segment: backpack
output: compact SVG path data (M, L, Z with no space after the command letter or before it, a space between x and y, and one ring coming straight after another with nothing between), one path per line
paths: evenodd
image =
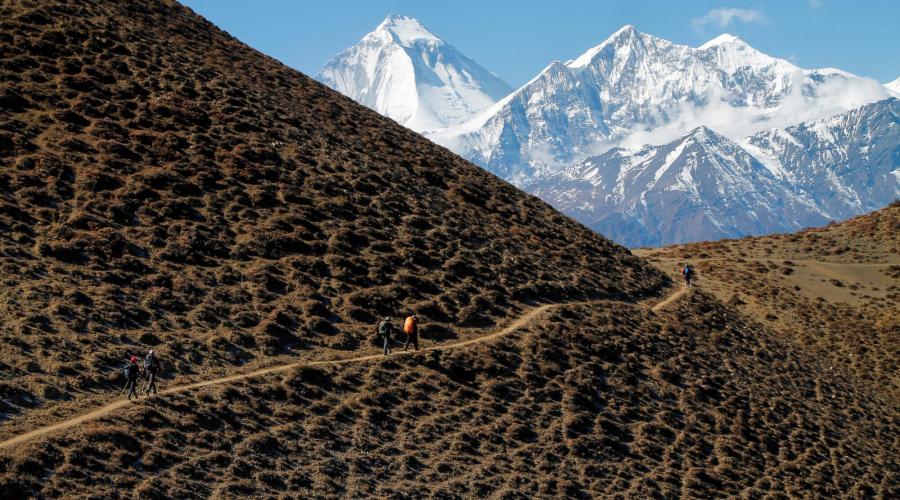
M417 321L415 317L409 315L405 321L403 330L406 335L411 335L416 333L417 325Z
M145 371L149 373L158 374L160 366L158 359L154 356L148 356L144 358L143 366Z

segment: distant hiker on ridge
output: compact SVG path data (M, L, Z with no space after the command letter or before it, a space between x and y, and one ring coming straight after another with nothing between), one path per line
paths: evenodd
M157 379L160 369L160 365L153 349L150 349L144 359L143 366L147 382L144 391L147 394L155 394L158 392L157 385Z
M140 369L137 363L137 356L132 355L129 361L122 370L126 378L126 385L122 390L128 389L128 399L131 400L133 395L136 399L138 397L136 389L138 377L139 379Z
M377 330L378 337L383 341L384 355L389 355L391 351L390 349L390 345L392 341L393 327L391 323L391 317L384 317L382 321L379 324Z
M682 274L684 278L686 286L690 288L692 284L694 272L691 266L686 263L682 270Z
M407 338L404 347L404 351L409 348L411 342L416 350L419 350L418 339L418 320L416 315L413 313L405 319L403 330Z

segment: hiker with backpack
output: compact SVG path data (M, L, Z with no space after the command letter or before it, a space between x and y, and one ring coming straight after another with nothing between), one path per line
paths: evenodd
M694 272L691 266L686 263L682 270L682 274L684 278L686 286L690 288L692 287L692 284Z
M406 335L406 342L404 346L404 351L409 348L411 342L416 350L419 350L418 339L418 320L415 314L413 313L405 319L403 331Z
M153 349L150 349L144 359L143 365L145 377L147 382L144 391L147 395L158 393L157 380L160 370L160 365Z
M137 383L140 373L140 369L137 362L138 361L137 356L132 355L128 363L124 366L123 371L126 378L126 384L123 390L128 389L128 398L130 401L133 395L136 399L138 397L137 390Z
M391 341L392 343L393 327L390 317L384 317L377 327L377 333L379 338L383 341L384 355L389 355L391 351L390 347Z

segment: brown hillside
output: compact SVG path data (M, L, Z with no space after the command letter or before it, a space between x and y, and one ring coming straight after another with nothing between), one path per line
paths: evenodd
M866 384L900 400L900 262L900 204L895 203L890 207L837 224L806 230L793 234L697 243L636 252L675 276L674 270L685 262L693 263L698 273L698 286L740 309L744 313L813 349L833 366L849 369Z
M165 498L211 497L403 497L588 498L620 494L630 498L685 497L897 497L899 431L895 413L856 390L853 384L757 324L748 323L707 295L695 293L657 314L644 307L615 303L575 306L551 314L512 335L457 351L435 352L335 367L313 368L141 402L100 421L0 453L0 492L12 497L27 495Z
M563 301L586 297L636 298L662 286L664 277L629 253L434 144L242 44L174 2L22 1L0 3L0 253L2 288L0 299L0 414L11 416L52 401L55 409L76 405L71 399L106 397L125 356L157 346L173 375L203 377L290 354L367 349L375 317L415 309L423 319L425 339L442 340L502 322L534 301Z

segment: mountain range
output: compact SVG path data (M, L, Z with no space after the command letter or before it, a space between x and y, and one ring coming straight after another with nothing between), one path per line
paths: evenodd
M616 146L635 148L644 144L669 141L699 126L706 125L734 139L766 129L829 116L887 96L887 90L877 82L831 68L808 70L756 50L735 36L724 34L696 48L678 44L638 31L634 26L625 26L599 45L568 62L553 61L533 79L469 122L429 134L430 138L513 183L520 184Z
M641 32L630 24L573 60L552 62L531 81L500 99L498 92L471 105L450 104L450 110L471 109L468 120L458 122L465 113L426 122L395 113L393 117L495 174L527 190L598 231L628 245L654 245L793 230L851 216L886 205L899 193L895 100L868 105L900 92L900 79L884 85L834 68L803 69L788 61L766 55L733 35L723 34L696 48L681 45ZM367 105L373 95L385 103L390 80L347 87L346 81L366 82L356 53L390 54L409 31L428 34L409 46L451 47L410 18L389 17L360 43L330 61L318 79ZM416 109L412 103L425 102L432 117L446 104L410 90L403 100L405 109ZM370 66L397 75L397 65L381 54L385 64ZM411 73L401 81L404 88L414 89L420 79ZM418 52L405 48L415 61L427 59ZM445 79L444 89L454 88L452 79ZM429 129L439 121L447 125L439 130Z
M416 131L421 132L441 128L465 122L512 91L508 84L429 31L417 20L409 17L392 15L388 17L372 32L363 37L359 43L345 50L327 62L316 78L334 89Z
M659 146L646 146L634 152L619 147L576 163L560 171L527 182L523 187L591 228L629 246L649 246L791 231L849 217L885 206L900 195L900 99L888 98L836 116L780 129L767 130L735 141L702 126L675 140Z

